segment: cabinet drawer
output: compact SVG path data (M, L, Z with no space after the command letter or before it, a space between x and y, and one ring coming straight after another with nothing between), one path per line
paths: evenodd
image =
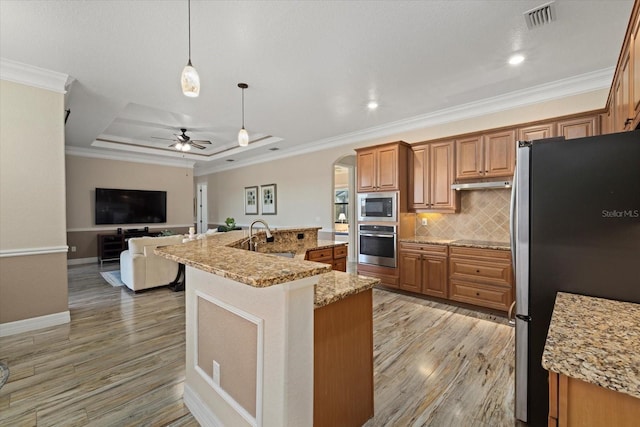
M464 279L474 281L488 282L496 285L511 286L512 280L511 263L503 263L474 260L469 260L461 258L450 258L450 273L452 279Z
M332 263L333 257L333 248L326 248L328 249L313 250L307 252L307 259L311 261L320 262L328 261Z
M452 300L504 311L508 311L510 305L513 299L511 288L505 288L496 286L477 284L459 281L451 280L449 288L449 298Z
M487 249L464 247L451 246L449 252L451 257L477 258L492 261L500 261L511 262L511 251L494 249Z
M400 250L404 250L424 252L435 255L447 256L448 246L444 245L423 244L417 243L412 243L400 242Z
M343 258L347 257L347 254L348 250L346 245L341 245L343 246L337 246L333 248L333 258Z
M332 264L332 270L346 272L347 263L345 257L334 260Z

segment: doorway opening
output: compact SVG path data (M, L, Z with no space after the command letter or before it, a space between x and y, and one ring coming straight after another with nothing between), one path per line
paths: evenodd
M332 205L333 225L335 240L348 242L348 262L355 262L357 252L355 236L355 196L355 171L356 155L348 155L340 158L334 162Z

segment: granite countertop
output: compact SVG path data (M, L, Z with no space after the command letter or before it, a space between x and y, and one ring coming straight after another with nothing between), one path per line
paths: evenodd
M606 388L640 398L640 353L637 349L640 345L640 304L630 303L559 292L556 297L552 318L542 358L542 366L547 370L574 378Z
M333 271L321 275L318 283L315 288L314 297L314 304L315 308L319 308L340 300L349 296L369 289L380 282L380 279L352 274L338 271Z
M414 236L412 237L399 239L400 242L411 243L426 244L445 245L463 247L467 247L485 249L510 250L510 243L508 242L487 241L483 240L449 239L445 239L423 236Z
M191 241L182 244L155 248L154 252L159 256L255 287L266 287L325 273L331 271L331 266L327 264L308 261L303 260L307 250L342 245L346 242L321 241L310 243L301 244L285 250L281 247L274 247L273 252L292 252L295 247L295 255L293 259L261 252L252 252L231 246L238 246L249 237L245 229L223 233L216 233L205 238ZM302 231L315 228L293 228L277 231ZM262 248L258 245L259 250L269 248L268 244L263 244Z

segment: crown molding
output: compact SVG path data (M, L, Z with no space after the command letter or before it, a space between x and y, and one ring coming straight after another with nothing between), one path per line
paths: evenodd
M127 153L125 158L124 154L115 153L94 148L79 147L73 146L65 146L65 154L71 156L121 161L176 167L193 169L195 165L195 161L190 161L183 159L163 159L156 156L148 156L137 154Z
M351 144L356 144L405 132L413 131L499 112L541 103L608 88L611 86L615 69L612 67L508 93L464 104L362 130L320 140L305 144L298 148L248 161L239 161L220 167L205 167L196 169L195 176L200 176L248 166L278 159L301 155Z
M4 58L0 58L0 79L47 90L63 94L67 92L68 87L73 80L69 75L57 72L15 61Z

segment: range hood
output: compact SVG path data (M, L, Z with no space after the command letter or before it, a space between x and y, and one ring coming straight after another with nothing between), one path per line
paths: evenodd
M490 182L481 182L465 183L455 184L451 185L451 189L459 191L462 190L473 190L511 188L512 184L512 181L494 181Z

